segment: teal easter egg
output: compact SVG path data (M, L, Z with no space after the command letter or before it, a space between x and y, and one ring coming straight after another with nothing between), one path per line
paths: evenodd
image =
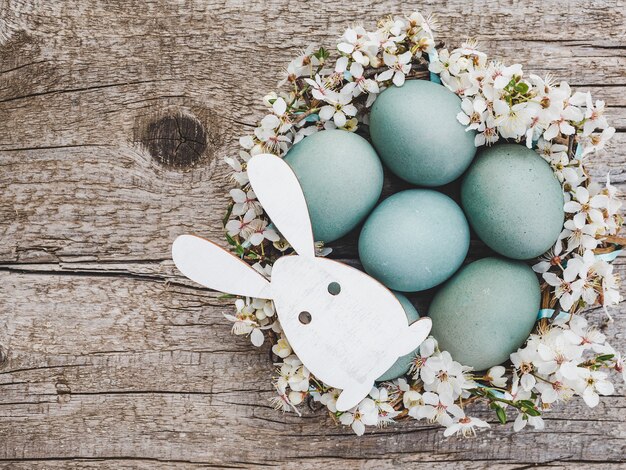
M382 165L373 147L363 138L353 133L340 130L328 130L318 132L305 138L290 149L285 158L295 173L301 185L307 203L315 240L328 243L345 235L362 221L374 207L380 196L383 184L383 172Z
M564 221L564 198L561 186L547 162L535 152L522 145L516 144L502 144L481 150L463 180L461 188L462 205L470 224L480 239L493 250L507 257L517 259L529 259L541 255L553 246L562 230Z
M393 380L406 374L410 369L412 362L419 350L419 347L412 352L397 359L395 363L383 374L376 380L379 382ZM411 302L402 294L394 292L394 294L401 304L406 314L409 324L411 324L419 319L419 314Z
M359 238L358 249L361 262L368 273L391 289L406 292L421 291L435 286L445 281L461 266L469 247L469 226L461 209L452 199L434 190L422 189L413 189L397 193L386 199L370 214L363 227Z
M449 351L454 360L464 365L473 367L477 370L484 370L507 361L510 354L518 349L529 336L535 323L540 304L540 286L536 275L529 266L521 262L499 258L484 258L465 266L442 287L434 297L429 310L429 315L433 323L432 336L439 341L439 349Z
M401 87L390 87L383 92L373 104L370 115L370 137L384 163L399 177L413 184L431 187L443 185L456 179L468 168L476 152L474 143L475 131L466 132L465 127L458 122L456 116L461 110L461 99L445 87L426 80L410 80Z

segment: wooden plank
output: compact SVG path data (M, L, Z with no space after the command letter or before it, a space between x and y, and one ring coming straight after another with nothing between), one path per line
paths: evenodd
M319 465L318 459L381 459L380 465L440 460L452 464L467 461L509 463L563 461L617 462L623 459L626 405L620 390L591 411L580 400L546 414L549 432L512 434L508 427L495 426L475 440L442 440L441 429L424 423L404 422L397 427L376 430L360 439L356 450L351 431L337 427L322 413L306 412L303 418L274 411L267 400L273 395L270 383L271 366L267 349L254 350L245 339L232 336L220 313L228 308L229 302L217 300L217 293L143 278L2 272L1 277L0 308L8 314L6 325L0 331L0 343L7 345L9 358L0 371L0 435L10 437L0 442L0 458L15 459L146 458L177 462L187 461L223 465L235 463L247 468L255 463L274 464L285 462ZM625 310L623 306L606 330L624 348ZM480 409L478 415L493 422L492 414ZM598 310L592 315L596 321L602 315ZM507 446L493 445L505 441Z
M226 175L228 168L224 162L216 159L183 172L158 166L144 151L122 148L70 148L0 153L0 161L4 177L0 184L3 196L0 200L0 217L8 223L0 225L0 234L6 242L0 245L0 262L8 263L114 262L140 260L164 260L170 258L170 246L176 236L185 233L195 233L224 244L220 220L225 211L230 183ZM610 170L613 183L626 190L626 133L615 134L607 155L590 161L594 176L604 179ZM385 195L399 188L397 178L388 178ZM339 249L340 256L354 256L355 252ZM346 239L353 248L356 236L354 232ZM345 241L339 241L338 247L345 245Z
M559 468L620 468L624 465L626 406L623 384L594 411L577 402L549 413L547 432L512 434L509 427L497 427L473 440L442 440L441 431L427 424L405 423L356 438L347 430L334 426L323 413L282 414L269 408L271 365L267 348L256 350L243 338L232 336L222 314L231 304L181 278L170 261L170 242L180 233L196 232L220 241L220 223L230 186L223 157L237 152L237 138L262 115L261 94L274 89L279 72L298 49L313 41L330 46L345 26L359 19L370 26L378 17L403 7L387 2L329 2L178 0L67 1L5 0L0 9L0 313L0 468L252 468L266 466L316 468L392 468L426 463L434 468L514 468L541 463ZM554 74L608 102L610 122L620 130L606 155L593 161L593 174L600 177L610 170L616 185L626 190L626 57L626 12L621 1L452 1L445 4L431 0L420 3L423 10L440 12L439 37L454 46L467 36L476 36L490 55L523 63L526 71ZM617 346L626 350L624 306L606 328ZM355 235L337 243L335 255L355 265ZM386 194L403 187L393 178L387 178ZM616 269L626 279L626 260L619 258ZM479 416L492 420L492 414L479 410Z

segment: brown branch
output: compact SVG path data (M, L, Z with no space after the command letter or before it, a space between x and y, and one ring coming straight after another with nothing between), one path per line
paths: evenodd
M623 246L626 246L626 237L624 236L609 236L603 239L603 241L610 243L612 243Z

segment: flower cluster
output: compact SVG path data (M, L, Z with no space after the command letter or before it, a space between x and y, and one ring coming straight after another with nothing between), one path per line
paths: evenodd
M613 273L613 266L607 261L594 254L593 249L585 249L582 255L575 252L561 253L563 244L559 241L551 254L549 261L541 261L533 267L535 271L541 273L546 283L554 289L553 305L557 300L562 311L579 311L588 306L599 304L603 305L608 316L610 317L607 306L617 304L622 300L619 291L618 277ZM560 270L558 274L550 270L555 266Z
M553 288L553 307L557 302L562 310L577 312L586 307L601 304L609 316L607 306L618 304L622 300L619 292L619 279L613 272L613 267L609 261L613 259L611 255L596 254L595 251L604 251L600 247L605 240L612 240L619 231L622 221L619 211L622 203L618 198L616 188L611 185L609 177L604 187L589 180L582 165L578 165L579 172L564 173L573 167L566 166L562 168L566 202L564 207L566 214L564 227L554 248L543 257L533 268L536 272L541 273L545 282ZM544 144L543 148L558 147L558 143L548 146Z
M541 138L548 142L558 143L573 135L582 148L581 157L602 149L616 130L609 126L604 115L605 105L603 101L593 102L590 93L572 92L567 82L554 83L551 75L544 78L531 74L525 77L520 64L506 65L500 62L488 60L486 54L477 50L477 42L469 41L451 52L446 49L440 50L438 59L430 63L429 70L440 75L443 84L462 98L462 108L457 119L471 130L476 130L476 146L491 145L501 138L522 141L530 148Z
M299 374L294 386L292 376L303 367L295 355L288 356L285 361L290 366L280 365L275 385L283 398L275 401L278 408L286 409L290 406L300 403L308 396L326 406L341 424L350 426L357 435L362 435L365 431L365 426L386 426L401 414L396 408L400 404L407 410L407 414L416 419L425 419L432 423L438 423L446 427L446 436L459 432L466 435L474 432L474 427L489 427L487 423L477 418L467 417L462 409L456 402L461 398L468 399L471 395L470 391L478 386L468 368L452 360L448 352L438 350L436 340L430 336L421 346L419 352L414 359L410 378L396 380L373 387L369 395L353 408L344 412L337 411L336 402L341 391L318 384L313 385L313 379L307 372L305 380L300 379L305 376ZM297 364L296 369L290 364Z
M340 129L351 132L367 124L367 111L384 88L403 85L406 79L427 78L428 73L437 74L444 85L462 98L457 120L476 133L475 146L491 145L502 139L523 143L537 151L550 165L563 188L566 218L559 240L533 267L543 280L544 299L542 312L547 312L525 345L510 356L510 366L496 366L484 373L477 373L453 359L448 352L439 350L435 338L428 338L421 346L408 375L393 381L377 384L357 406L345 412L338 412L335 404L341 391L327 386L315 378L298 359L281 330L271 301L247 298L235 300L236 313L224 315L233 322L234 334L248 335L254 345L262 345L265 332L273 332L272 352L277 358L274 405L285 411L297 411L300 404L311 399L325 406L337 422L350 427L358 436L364 433L367 426L384 426L405 416L445 426L444 435L472 436L478 428L490 427L486 421L466 415L466 405L480 399L487 402L500 423L507 423L509 411L517 412L512 428L517 432L527 426L543 429L542 413L559 403L580 395L589 406L597 406L600 396L612 393L614 387L608 380L609 371L618 371L626 381L621 355L607 344L605 335L590 326L580 313L586 307L600 305L606 308L619 302L618 279L611 264L624 240L618 233L623 221L619 214L621 204L608 176L605 186L591 181L583 162L603 149L616 130L606 122L604 101L593 101L589 93L573 92L566 82L555 83L551 77L524 76L521 64L507 65L489 60L473 40L452 51L435 49L431 19L415 13L407 17L385 17L371 33L360 26L348 28L340 38L334 55L322 47L307 46L287 67L280 83L287 91L267 94L263 101L268 111L251 135L241 138L239 156L226 158L237 187L230 192L232 201L224 221L228 242L234 251L269 279L272 261L290 250L290 246L274 229L250 187L245 167L252 155L270 153L281 156L303 138L324 129ZM326 256L331 250L317 243L317 255Z
M465 415L464 404L478 398L486 399L501 423L507 423L507 410L512 409L517 413L512 427L517 433L527 425L539 430L545 428L541 414L559 403L580 396L589 407L597 407L601 395L611 395L615 388L608 378L610 370L618 371L626 382L626 373L621 356L606 341L606 336L590 325L586 319L578 315L561 313L551 324L543 323L522 348L511 354L511 365L508 370L503 366L492 367L484 374L476 374L470 369L453 360L448 352L439 350L435 339L430 337L421 345L408 376L374 386L369 395L353 408L345 412L337 412L336 401L341 391L317 383L295 356L290 354L280 368L275 385L281 396L275 402L279 408L286 410L299 404L308 397L323 404L340 423L350 426L357 435L363 435L367 426L386 426L401 414L399 404L409 417L445 426L444 436L461 434L467 437L475 434L476 429L489 427L488 423L478 418Z
M224 314L225 318L233 323L232 332L236 335L244 335L249 336L253 345L258 347L263 345L265 337L262 330L271 330L275 332L281 332L280 326L276 317L274 303L270 300L255 298L238 298L235 302L236 314ZM268 264L263 267L260 263L256 263L252 266L256 271L268 278L271 274L271 265Z
M564 189L566 222L554 249L534 268L553 289L554 299L564 311L578 311L585 307L599 303L605 307L619 302L618 282L609 263L603 259L594 259L594 251L608 238L617 235L622 222L619 212L621 202L608 177L605 187L591 181L583 165L583 160L593 153L600 152L615 132L615 128L609 126L604 114L605 102L598 100L594 102L589 92L573 92L567 82L554 83L551 77L542 78L531 74L525 78L521 64L507 65L487 59L486 55L478 50L475 42L468 42L451 52L445 49L440 51L438 60L430 62L429 70L439 74L444 85L462 98L461 110L456 118L468 129L476 131L475 146L490 145L502 138L524 143L530 148L534 148L551 166Z
M558 403L569 400L575 396L580 396L590 408L598 405L600 395L611 395L615 388L608 378L608 371L613 370L622 373L622 378L626 381L621 356L606 341L606 336L590 325L584 317L578 315L561 313L551 324L540 324L536 333L531 335L525 346L511 355L513 370L511 391L505 393L503 403L518 404L528 403L529 407L517 407L519 411L513 427L517 432L527 424L539 429L543 428L543 422L539 415L539 410L548 410Z

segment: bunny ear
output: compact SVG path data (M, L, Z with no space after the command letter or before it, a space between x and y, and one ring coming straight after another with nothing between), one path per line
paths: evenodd
M181 235L174 242L172 248L172 257L178 269L188 278L206 287L229 294L270 299L270 282L246 263L210 241L193 235Z
M267 214L278 229L299 255L306 257L315 257L315 250L312 228L309 213L302 189L294 172L284 160L277 156L270 154L261 154L253 157L248 161L247 172L252 187Z

